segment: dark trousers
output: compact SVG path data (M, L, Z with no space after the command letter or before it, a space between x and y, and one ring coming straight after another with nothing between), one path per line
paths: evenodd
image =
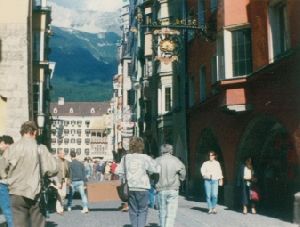
M147 218L148 210L148 200L149 198L148 191L129 191L129 198L128 202L129 206L129 215L132 226L133 227L145 227Z
M40 211L39 204L38 202L24 197L22 196L15 195L11 195L11 205L13 213L14 219L14 226L17 227L30 227L28 226L37 227L44 227L46 223L45 217L44 217Z

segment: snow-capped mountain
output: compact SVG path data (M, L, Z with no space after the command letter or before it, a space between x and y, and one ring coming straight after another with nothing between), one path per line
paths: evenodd
M52 25L58 27L81 31L83 32L96 33L109 31L110 32L120 33L119 22L119 0L108 1L106 0L72 0L57 1L52 0L48 2L52 9Z
M64 96L67 101L103 101L111 98L112 90L111 80L117 71L117 46L120 38L119 17L120 15L118 5L119 0L52 0L48 2L52 9L52 27L53 35L50 40L50 44L51 52L49 58L57 63L52 82L53 86L52 96L52 100L56 101L57 97Z

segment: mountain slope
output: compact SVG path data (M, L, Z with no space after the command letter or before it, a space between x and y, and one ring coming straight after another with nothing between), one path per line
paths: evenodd
M96 34L76 31L69 29L64 29L56 27L52 27L54 35L51 37L50 44L51 52L49 57L51 61L56 61L56 68L54 73L54 77L52 81L53 88L52 97L52 101L56 101L57 97L64 96L67 101L103 101L111 97L112 89L111 83L113 75L115 75L117 71L117 44L120 37L115 33L100 33ZM65 92L73 88L74 91Z

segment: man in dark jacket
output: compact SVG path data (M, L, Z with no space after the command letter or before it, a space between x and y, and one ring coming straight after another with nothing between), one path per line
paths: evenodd
M72 207L72 198L76 190L80 193L83 206L82 213L87 213L89 212L88 205L87 197L85 193L85 184L87 180L86 177L84 165L76 159L76 155L75 151L71 151L70 154L72 160L70 164L71 187L71 190L69 194L68 203L68 211L71 211Z

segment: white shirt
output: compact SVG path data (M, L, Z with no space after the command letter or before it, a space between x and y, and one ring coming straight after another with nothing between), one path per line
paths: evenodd
M244 167L244 171L243 178L246 180L251 180L252 176L252 170L246 166Z
M210 179L214 180L223 179L223 177L221 167L218 161L214 160L212 161L207 161L203 163L201 169L201 173L204 179Z

